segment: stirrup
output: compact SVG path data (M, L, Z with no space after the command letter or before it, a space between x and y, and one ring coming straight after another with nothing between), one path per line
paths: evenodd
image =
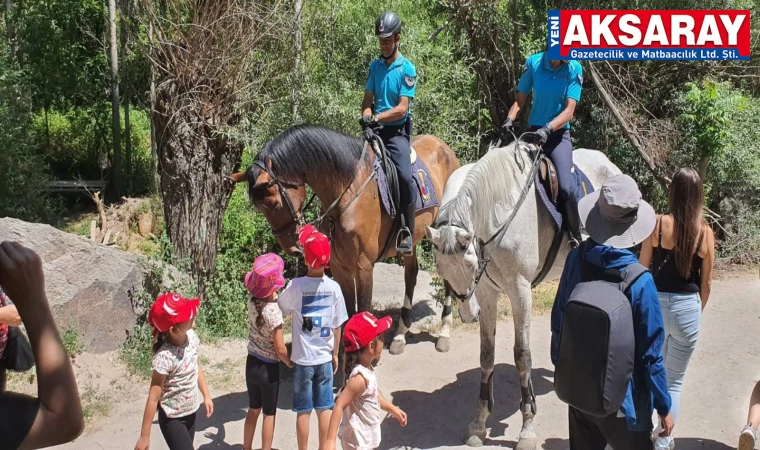
M579 241L575 238L571 236L570 235L568 242L568 244L572 250L576 248L580 245Z
M408 227L404 227L399 230L397 235L396 242L396 249L398 253L405 256L409 256L413 254L414 245L413 242L413 237Z

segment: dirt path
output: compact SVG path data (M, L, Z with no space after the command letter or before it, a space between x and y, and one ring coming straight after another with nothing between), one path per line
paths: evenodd
M760 324L760 282L755 274L727 275L715 283L712 297L704 316L698 348L689 368L684 387L681 418L676 428L678 450L700 449L723 450L735 448L737 434L744 422L749 394L760 373L760 349L754 340ZM385 354L377 371L382 391L409 414L409 426L402 430L391 418L384 421L382 448L466 448L460 444L474 415L479 382L478 355L479 341L477 332L457 330L453 333L451 353L439 354L434 349L434 343L427 336L411 340L404 354L396 357ZM247 404L242 369L246 345L241 342L227 342L220 346L203 349L210 359L207 365L217 413L210 419L198 419L196 449L242 449L242 430ZM532 331L533 377L539 408L535 423L540 449L568 449L566 406L559 402L552 390L553 369L549 357L550 328L548 313L534 318ZM489 420L489 446L513 448L519 432L519 383L512 356L513 331L510 322L501 322L497 333L498 351L495 377L496 407ZM70 449L132 448L138 435L148 383L137 385L119 386L125 400L111 406L109 418L94 424L77 442L63 447ZM290 410L291 382L287 380L280 396L275 447L281 450L296 449L295 416ZM152 434L152 449L167 448L155 423ZM313 418L310 448L317 448L316 423Z

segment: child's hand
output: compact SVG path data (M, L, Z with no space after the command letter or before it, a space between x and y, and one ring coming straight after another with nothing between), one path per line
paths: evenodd
M149 450L150 440L149 436L145 436L147 437L140 437L135 447L135 450Z
M391 413L392 416L399 422L402 427L406 427L407 423L407 415L404 411L397 407L394 407L393 411Z
M336 375L338 370L338 363L339 363L337 354L333 354L332 361L333 371L333 375Z
M213 414L214 410L213 399L212 401L211 397L207 397L205 398L204 399L204 403L206 411L206 417L209 418Z

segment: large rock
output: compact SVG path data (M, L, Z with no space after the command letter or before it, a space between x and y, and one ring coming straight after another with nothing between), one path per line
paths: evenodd
M84 334L85 343L90 351L99 352L117 349L125 338L127 331L132 329L136 319L131 300L133 294L143 288L149 271L146 258L95 243L79 236L63 232L47 225L28 223L16 219L0 218L0 242L7 240L17 241L37 252L42 259L46 280L46 292L59 329L69 326L75 327Z
M373 291L373 309L379 311L396 312L402 308L404 300L405 285L404 278L404 268L397 265L377 263L374 268ZM432 276L427 272L420 270L418 274L413 298L412 313L413 324L410 328L410 333L431 332L437 332L440 327L441 321L442 305L434 299L435 289L432 285Z

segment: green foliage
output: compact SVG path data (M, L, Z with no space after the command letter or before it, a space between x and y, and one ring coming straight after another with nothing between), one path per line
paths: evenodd
M685 104L685 110L680 117L684 125L684 130L693 140L700 158L723 157L728 146L731 109L736 108L739 97L730 94L730 84L726 83L721 84L705 79L701 84L693 83L687 83L683 100Z
M82 340L83 336L78 329L72 327L68 327L63 330L62 336L62 342L67 354L72 360L74 359L83 352L85 346Z
M33 115L30 133L30 142L45 159L55 177L62 179L73 179L79 177L86 180L98 180L107 178L112 144L111 111L110 103L101 103L85 108L78 107L62 111L52 109ZM132 172L128 178L128 195L139 195L148 193L153 183L150 143L150 122L146 110L130 109L130 139L132 147ZM127 135L124 126L124 109L121 113L122 134ZM121 141L123 157L126 157L126 138Z

